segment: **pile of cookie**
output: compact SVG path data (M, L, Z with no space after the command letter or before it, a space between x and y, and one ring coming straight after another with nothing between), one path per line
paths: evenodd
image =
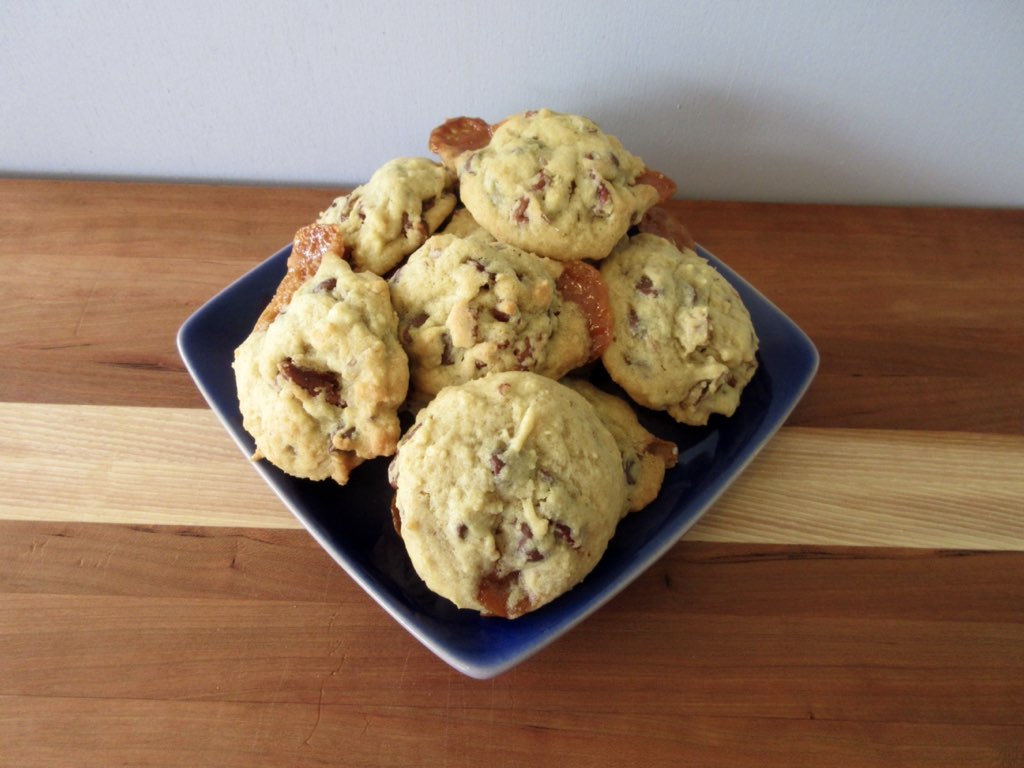
M345 483L360 463L390 455L389 478L395 491L391 514L415 569L430 589L464 608L511 619L541 607L579 583L601 558L622 517L651 503L677 456L676 447L645 430L632 405L663 411L680 423L696 425L732 414L756 369L757 336L739 294L696 252L687 231L661 204L673 196L676 186L587 118L544 110L519 113L497 124L466 117L449 120L432 131L427 146L441 159L395 158L297 232L284 278L247 339L236 349L234 367L244 427L256 440L256 454L292 476ZM572 375L601 364L633 403ZM415 421L402 435L401 412L415 413Z

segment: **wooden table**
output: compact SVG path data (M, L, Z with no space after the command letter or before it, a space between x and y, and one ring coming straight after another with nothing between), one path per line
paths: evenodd
M356 586L296 523L250 467L202 401L175 351L175 331L204 300L284 245L338 190L0 180L0 610L0 765L12 766L538 765L1023 766L1024 741L1024 212L684 202L675 205L700 242L754 284L808 332L822 353L819 377L777 437L689 535L608 606L528 662L489 682L467 679L430 654Z

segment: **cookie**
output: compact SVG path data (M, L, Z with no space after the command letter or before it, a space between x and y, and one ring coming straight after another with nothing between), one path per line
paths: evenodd
M678 422L694 425L706 424L711 414L733 415L743 390L757 369L758 340L749 314L736 290L705 260L689 249L681 250L664 238L643 232L621 243L600 267L609 289L615 331L613 340L601 358L610 376L638 403L649 408L665 411Z
M653 501L660 491L667 469L674 467L678 459L678 449L674 443L657 437L648 431L639 421L632 407L622 399L605 391L582 379L566 378L561 382L583 396L592 406L615 440L621 455L623 472L626 480L628 507L630 511L639 511Z
M648 170L641 159L628 152L617 138L605 133L589 118L542 109L513 116L493 127L475 118L457 118L435 129L428 146L458 173L461 201L483 228L500 240L554 260L603 259L631 225L637 223L647 209L675 192L675 184L662 175Z
M543 606L580 582L600 560L626 507L626 489L619 450L611 434L584 397L553 380L527 372L505 372L445 389L417 415L415 423L403 437L388 474L395 489L395 522L415 570L431 590L459 606L486 614L514 618Z
M390 279L392 299L399 318L399 337L409 357L412 388L418 395L432 395L449 385L462 383L499 371L529 370L555 379L598 357L611 337L607 290L596 269L584 263L562 264L496 241L443 234L431 237Z
M314 275L296 290L287 304L266 327L257 327L235 352L234 367L243 426L256 441L256 458L265 458L289 475L317 480L330 477L340 484L347 483L351 470L367 459L393 454L400 432L397 410L408 393L408 363L397 337L397 318L391 306L387 282L372 273L357 273L334 251L325 252Z
M349 259L357 271L364 270L385 275L423 243L445 220L455 207L454 176L444 167L426 158L396 158L386 163L373 173L369 181L347 195L337 198L319 217L317 224L337 227L349 252Z
M437 233L442 234L449 234L464 238L475 238L493 242L494 237L479 225L468 210L463 207L457 207L449 219Z

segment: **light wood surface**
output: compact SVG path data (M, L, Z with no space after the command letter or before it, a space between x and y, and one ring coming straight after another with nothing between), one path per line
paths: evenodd
M1024 550L1024 436L965 433L784 427L686 538L693 541ZM0 432L6 434L0 486L5 489L0 519L164 525L302 528L297 521L256 474L210 410L55 404L0 403ZM63 450L55 456L52 445L59 442Z
M492 681L473 681L446 667L388 617L293 520L205 407L174 349L176 329L204 301L288 241L339 190L0 180L0 556L0 766L109 765L183 766L430 765L803 765L1024 766L1024 211L677 202L675 207L701 243L750 281L808 332L823 357L817 380L781 431L695 528L624 593L540 654Z

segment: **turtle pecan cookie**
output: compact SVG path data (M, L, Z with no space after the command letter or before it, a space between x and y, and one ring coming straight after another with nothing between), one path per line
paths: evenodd
M515 115L492 127L477 118L454 118L433 131L428 145L458 174L461 200L480 225L499 240L555 260L603 259L631 225L637 223L648 208L673 194L676 185L662 175L647 169L641 159L628 152L617 138L604 132L589 118L544 109Z
M756 372L758 341L749 314L736 290L707 262L690 249L680 249L662 237L645 232L623 241L600 267L609 289L615 331L613 340L601 357L610 376L638 403L649 408L667 411L676 421L693 425L705 425L711 413L729 416L736 410L742 390Z
M445 389L417 415L415 423L403 437L388 476L395 489L394 520L416 571L431 590L461 607L512 619L544 605L579 583L601 558L626 507L626 489L619 450L608 429L583 397L557 382L528 372L506 372Z
M365 185L360 186L347 195L337 198L319 217L317 224L336 226L340 231L355 270L367 270L383 276L422 244L445 220L455 207L454 177L448 169L426 158L396 158L380 167Z
M292 294L289 301L265 328L258 326L235 352L234 367L243 426L254 437L257 448L254 458L265 458L290 475L318 480L330 477L344 485L352 469L367 459L393 454L400 432L397 410L408 393L408 362L397 338L397 319L391 306L387 282L372 273L356 273L334 250L326 251L315 273Z
M464 238L443 234L431 237L390 279L392 299L399 318L399 337L409 356L412 388L417 395L433 395L446 386L465 382L498 371L529 370L555 379L599 356L611 335L606 289L596 269L584 263L565 264L545 259L506 244L479 238Z
M562 380L562 383L580 394L590 403L617 443L622 459L622 466L626 481L629 511L640 511L656 498L661 488L666 470L675 466L678 459L678 450L675 444L657 437L648 431L639 421L632 407L622 399L602 390L585 380L571 377Z

